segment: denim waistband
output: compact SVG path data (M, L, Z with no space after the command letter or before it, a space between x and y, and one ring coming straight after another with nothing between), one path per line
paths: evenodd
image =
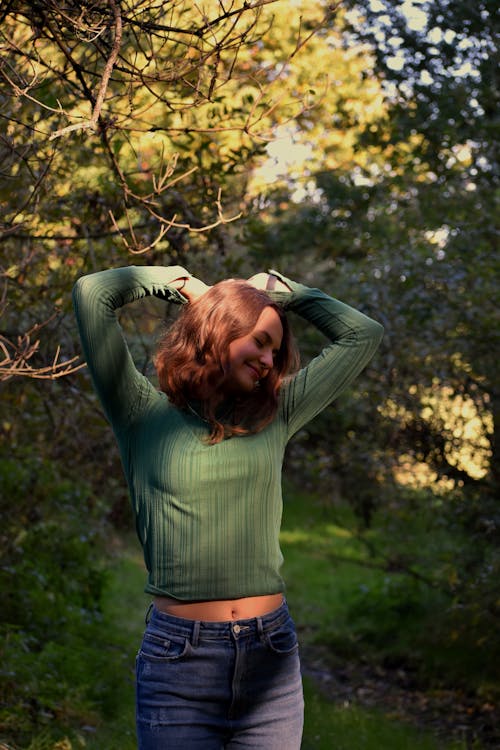
M146 620L149 627L168 628L169 632L195 640L201 635L206 638L226 638L236 635L261 635L275 629L285 622L290 617L286 600L284 599L282 604L276 609L264 615L252 618L229 621L216 622L208 621L198 621L181 618L162 612L152 604Z

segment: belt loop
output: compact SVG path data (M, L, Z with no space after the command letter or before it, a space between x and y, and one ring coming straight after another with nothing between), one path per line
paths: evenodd
M197 647L199 642L200 626L201 625L200 621L195 621L193 625L192 637L192 641L191 645L195 648Z
M151 618L151 614L154 604L155 603L151 602L146 613L145 618L145 624L148 625L150 621Z
M264 639L264 632L262 619L259 615L259 617L256 617L257 629L260 640L263 641Z

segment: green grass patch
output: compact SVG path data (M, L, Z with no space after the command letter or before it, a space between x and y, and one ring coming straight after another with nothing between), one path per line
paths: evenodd
M460 553L462 538L442 525L434 529L421 512L410 525L407 520L399 528L394 518L389 525L376 524L361 536L356 532L357 521L348 507L329 507L317 498L286 487L281 543L285 559L284 576L287 583L287 596L303 642L307 646L321 645L331 667L343 659L353 659L409 668L423 684L464 686L494 694L498 663L491 656L491 643L482 644L472 629L464 634L456 626L458 610L452 596L402 572L387 572L383 555L373 554L373 550L389 550L393 560L435 560L435 566Z
M135 658L145 625L145 615L150 601L143 591L145 582L145 571L141 552L137 541L132 537L127 540L112 570L111 582L105 598L105 622L107 639L115 650L120 654L120 659L115 664L112 675L106 674L102 676L108 680L108 688L103 695L105 701L101 705L101 719L92 732L80 733L80 738L85 740L85 749L93 750L136 750L135 721Z
M287 597L304 647L321 656L332 669L350 659L363 661L402 660L406 663L424 661L433 649L418 639L423 623L431 624L439 603L435 593L401 575L389 575L376 567L378 562L355 532L356 523L348 508L327 508L318 500L287 488L281 541L285 557L284 575L287 582ZM37 671L38 684L33 683L33 691L51 691L50 683L59 674L74 675L73 684L61 685L62 694L67 688L69 699L60 703L60 715L48 717L46 726L40 726L27 743L7 745L18 750L136 750L134 678L135 656L143 630L148 599L143 593L145 576L142 555L135 537L127 536L110 558L101 620L93 625L94 641L86 641L70 655L65 652L64 644L48 644L44 656L48 679L44 686ZM303 750L464 750L464 744L436 739L432 732L422 731L393 714L389 705L386 711L369 710L350 702L333 702L309 679L305 679L306 712ZM369 536L372 542L385 543L384 530L375 528ZM425 530L422 526L421 539L412 539L415 545L423 543ZM64 670L61 665L69 657Z
M379 712L369 711L353 704L335 705L321 694L310 680L305 679L304 688L306 706L304 731L302 750L465 750L466 745L460 741L448 743L438 739L430 733L415 728Z
M112 554L105 586L101 619L87 625L79 638L74 627L66 632L62 623L59 639L49 639L35 654L22 649L22 634L10 636L17 641L10 644L3 667L6 673L15 676L16 686L23 685L23 692L18 704L0 714L0 749L3 741L11 750L75 750L82 748L97 750L135 750L135 658L144 626L144 618L149 599L143 593L145 575L141 552L137 542L127 539L118 551ZM36 709L36 721L29 717Z

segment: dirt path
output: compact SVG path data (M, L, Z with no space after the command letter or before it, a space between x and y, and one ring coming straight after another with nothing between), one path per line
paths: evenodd
M303 672L313 679L323 694L335 703L351 703L381 711L387 716L396 720L409 722L432 731L437 737L465 740L467 748L491 750L500 748L500 707L473 695L468 695L459 690L447 689L423 690L416 682L412 674L404 669L389 669L348 663L333 671L325 667L325 662L319 653L306 648L302 653Z

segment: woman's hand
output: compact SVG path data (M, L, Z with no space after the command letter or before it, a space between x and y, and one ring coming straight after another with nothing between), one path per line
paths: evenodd
M195 277L184 277L174 281L169 285L181 292L181 294L187 298L190 304L207 292L211 287Z
M273 274L263 273L258 273L248 279L248 283L258 289L261 289L267 291L280 291L291 292L290 288Z

